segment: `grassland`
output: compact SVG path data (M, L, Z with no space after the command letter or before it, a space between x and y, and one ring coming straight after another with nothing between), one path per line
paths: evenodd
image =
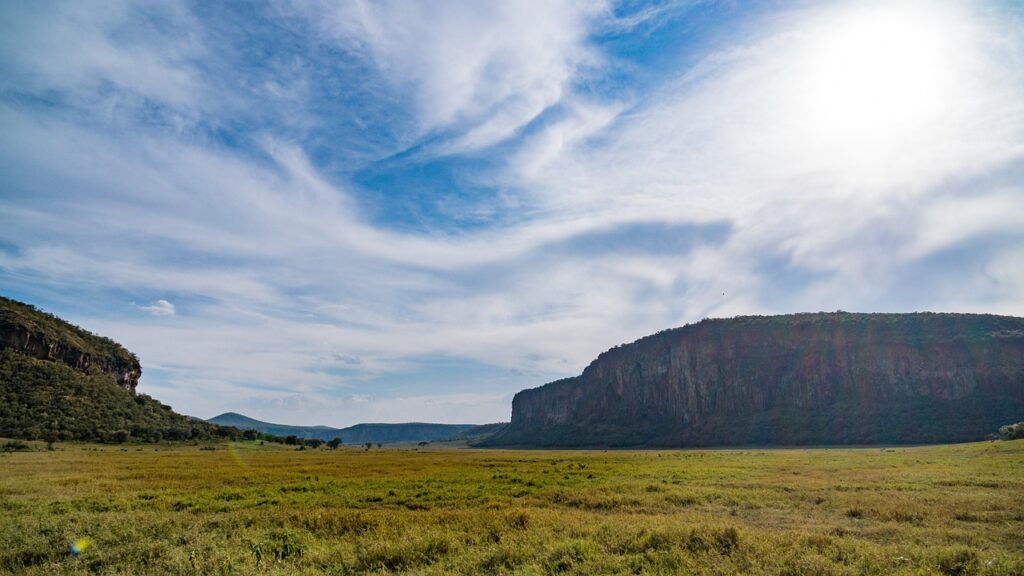
M23 574L607 574L1024 574L1024 440L913 448L668 451L516 451L356 449L297 451L271 445L131 446L58 445L56 449L0 455L0 572ZM75 557L68 552L69 542L87 537L93 544Z

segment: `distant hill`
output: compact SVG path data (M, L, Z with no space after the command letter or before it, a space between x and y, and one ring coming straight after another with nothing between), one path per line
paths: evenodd
M169 407L143 394L135 394L142 371L136 356L112 340L96 335L25 303L0 296L0 437L35 439L106 441L157 441L163 439L179 440L216 437L236 432L174 413Z
M324 426L297 426L262 422L237 413L229 412L209 419L208 422L226 426L232 426L244 430L253 430L278 436L288 436L293 435L301 438L318 439L328 441L336 437L341 438L345 444L380 443L403 443L445 440L477 426L462 424L403 423L394 424L378 423L359 424L341 429Z
M296 426L263 422L234 412L228 412L209 419L205 422L226 426L233 426L242 430L256 430L260 432L277 436L286 436L293 435L301 438L318 439L328 441L337 436L341 429L324 426Z
M579 375L518 393L514 398L511 424L481 443L490 446L658 446L855 444L956 442L983 439L1000 425L1024 420L1024 318L969 314L854 314L841 312L709 320L662 332L604 352Z
M462 432L450 439L456 442L464 442L470 446L476 446L481 445L493 436L502 432L508 427L509 422L503 422L499 423L494 423L475 426Z

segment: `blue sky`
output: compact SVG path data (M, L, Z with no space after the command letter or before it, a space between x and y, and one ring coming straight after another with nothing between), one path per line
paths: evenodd
M651 333L708 317L826 310L1024 313L1024 6L1017 2L897 1L797 2L283 2L266 3L128 1L3 3L0 18L0 293L34 304L127 345L144 363L142 390L189 414L208 417L230 409L270 421L341 426L363 421L489 422L508 419L514 392L580 372L600 351Z

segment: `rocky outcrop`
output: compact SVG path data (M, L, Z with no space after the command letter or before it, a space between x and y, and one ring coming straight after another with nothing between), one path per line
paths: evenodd
M0 438L38 439L50 442L75 440L107 443L185 441L237 438L242 434L238 429L215 425L175 413L172 408L136 390L141 373L139 360L121 345L108 338L99 336L27 304L0 296Z
M982 439L1003 424L1024 419L1024 319L989 315L951 314L851 314L843 312L709 320L663 332L603 353L579 375L518 393L514 398L511 424L486 442L490 445L585 446L664 446L853 444L948 442Z
M103 373L112 376L119 386L134 394L141 375L141 367L137 358L121 346L108 339L97 336L28 305L10 299L0 298L0 350L8 349L33 358L61 363L81 372L90 374Z

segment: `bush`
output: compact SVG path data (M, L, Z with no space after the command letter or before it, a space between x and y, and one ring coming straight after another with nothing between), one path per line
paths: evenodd
M596 551L593 543L581 540L570 540L572 541L559 542L548 555L545 561L545 566L548 573L555 574L573 571L579 571L581 566L594 556Z
M938 560L938 568L941 573L947 576L966 576L977 573L979 566L977 555L974 551L967 549L960 549L941 555Z

